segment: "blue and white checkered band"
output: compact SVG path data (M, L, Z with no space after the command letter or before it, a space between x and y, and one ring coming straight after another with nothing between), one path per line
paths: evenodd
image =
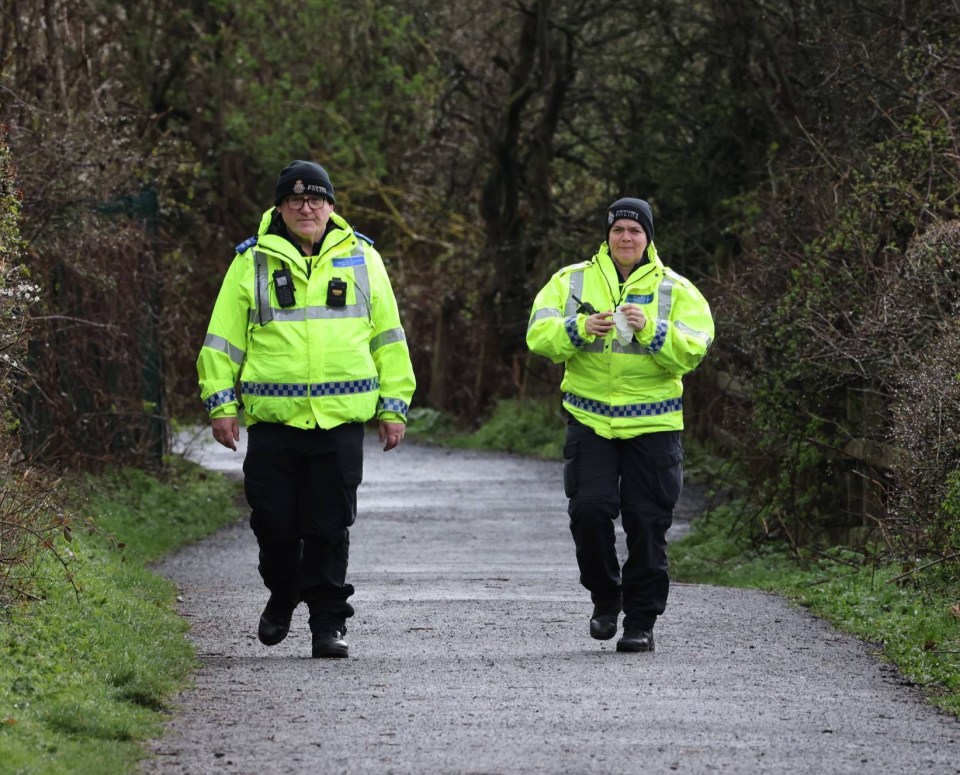
M657 320L655 334L648 349L652 353L659 352L662 348L666 339L668 331L668 322L664 320Z
M565 330L571 342L575 347L579 348L584 346L586 342L579 334L577 324L577 316L572 316L565 319Z
M379 382L377 378L368 379L309 384L295 383L269 383L241 382L242 392L246 395L261 397L283 397L287 398L318 397L337 395L344 395L376 391L379 387Z
M406 416L410 406L405 402L399 399L393 398L386 398L380 397L378 404L378 411L391 411Z
M682 411L682 397L655 402L621 405L613 405L581 397L571 393L565 393L563 401L571 406L593 414L611 418L621 418L655 416L674 412Z
M207 398L204 402L204 407L208 413L220 406L237 400L235 390L231 388L216 393Z

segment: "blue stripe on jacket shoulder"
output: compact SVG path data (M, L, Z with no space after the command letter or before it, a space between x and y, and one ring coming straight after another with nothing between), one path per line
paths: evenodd
M366 242L371 245L374 245L374 240L371 238L359 232L354 231L354 235L358 238Z
M253 236L236 245L235 250L236 253L241 253L253 246L257 244L258 238L257 236Z

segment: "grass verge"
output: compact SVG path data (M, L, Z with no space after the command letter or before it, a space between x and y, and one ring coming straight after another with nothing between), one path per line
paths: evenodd
M408 426L408 433L411 439L449 447L493 450L549 459L562 459L565 420L559 400L540 400L526 399L499 401L489 419L476 431L466 432L458 428L450 417L431 409L415 409L411 411Z
M904 573L904 566L840 549L794 555L783 546L763 545L755 547L745 543L736 502L716 509L693 523L691 532L670 547L671 576L679 581L759 589L779 593L840 629L877 646L877 655L895 664L906 679L923 689L932 702L952 714L960 716L960 593L952 569L934 565L924 571Z
M174 611L176 591L172 584L149 570L148 564L170 551L239 518L239 485L173 457L162 479L134 470L118 471L74 483L79 496L69 498L77 512L89 516L93 529L84 529L83 521L74 519L69 541L64 537L55 546L66 568L49 552L36 561L32 599L0 612L0 768L5 773L53 774L62 773L121 773L134 771L144 752L142 743L161 732L168 700L186 684L197 663L185 633L187 625Z

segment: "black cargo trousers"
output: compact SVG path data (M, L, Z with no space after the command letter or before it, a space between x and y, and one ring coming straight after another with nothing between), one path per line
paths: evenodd
M355 590L346 580L349 551L349 528L356 519L357 489L362 479L363 445L363 424L359 423L344 424L331 429L300 429L281 424L261 422L249 427L247 453L243 465L245 494L251 510L250 523L259 545L259 573L273 596L306 602L310 613L309 623L312 632L331 626L346 632L345 619L353 615L354 609L347 601Z
M575 544L581 584L589 591L599 613L624 612L623 629L652 629L658 616L665 610L669 586L666 533L672 523L673 511L681 493L683 453L679 431L654 432L627 439L607 439L570 417L567 428L564 450L564 485L569 504L570 527ZM628 555L621 568L617 557L614 521L618 515L622 517Z

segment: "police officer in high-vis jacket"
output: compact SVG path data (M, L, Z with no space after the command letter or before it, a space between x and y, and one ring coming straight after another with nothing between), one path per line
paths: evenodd
M295 608L302 602L308 607L313 657L347 657L346 620L355 613L348 601L354 590L346 581L350 528L356 517L356 493L362 477L363 423L375 417L379 420L379 439L387 452L401 443L415 380L395 297L381 257L368 241L334 211L335 191L323 166L298 159L282 170L275 186L274 206L264 213L257 235L240 244L223 281L197 363L201 393L217 441L234 450L240 437L238 415L242 409L249 437L243 469L251 524L259 545L259 571L270 595L259 622L258 639L271 646L286 638Z
M622 638L617 643L617 651L637 652L654 650L653 625L666 606L669 582L665 539L682 486L682 376L697 367L713 341L714 325L708 303L691 282L663 265L655 247L652 211L646 201L622 197L609 206L605 219L607 238L590 260L563 268L555 274L535 298L526 336L529 349L566 366L561 386L568 422L564 451L564 485L582 585L590 592L593 606L589 632L594 639L607 640L616 635L620 611L624 613ZM628 555L621 569L615 547L614 519L621 515Z

